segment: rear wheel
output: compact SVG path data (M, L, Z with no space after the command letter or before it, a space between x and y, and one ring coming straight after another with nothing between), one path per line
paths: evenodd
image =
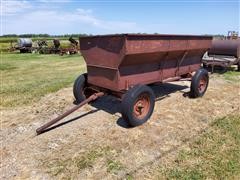
M126 120L128 121L129 125L133 126L138 126L146 122L151 116L154 108L155 102L155 96L152 90L152 89L147 86L143 85L136 85L131 89L126 92L122 101L122 117Z
M87 92L86 87L87 89L87 73L85 73L81 75L75 80L73 88L73 93L77 103L80 103L90 96Z
M199 69L194 75L191 82L191 91L190 93L192 98L202 97L205 93L207 89L209 81L209 76L207 70L203 69Z

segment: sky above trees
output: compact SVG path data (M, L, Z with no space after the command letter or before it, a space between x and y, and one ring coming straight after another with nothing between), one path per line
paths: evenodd
M92 34L127 33L151 33L174 34L225 34L230 30L239 31L239 9L240 7L239 0L162 0L111 0L41 0L1 0L1 35L6 34L46 33L54 35L63 34L81 33Z

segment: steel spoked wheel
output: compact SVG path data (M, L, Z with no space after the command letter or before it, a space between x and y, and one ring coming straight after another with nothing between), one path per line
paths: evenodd
M122 115L123 119L128 121L129 125L133 126L134 127L142 124L146 122L151 116L154 108L155 102L155 96L152 90L152 89L147 86L143 85L137 85L127 91L122 101Z
M136 118L137 119L143 119L148 113L150 109L150 98L148 94L144 93L139 96L135 102L133 109L133 114Z

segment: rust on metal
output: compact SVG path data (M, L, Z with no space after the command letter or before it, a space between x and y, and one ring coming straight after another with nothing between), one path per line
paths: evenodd
M146 94L141 94L136 101L133 108L133 115L138 119L142 119L148 114L150 107L150 99L148 95Z
M111 91L120 92L128 90L128 88L137 84L149 84L157 82L164 82L166 79L174 77L180 77L184 75L195 71L200 68L203 54L209 49L211 45L212 37L208 36L171 35L152 35L130 34L121 34L119 35L114 35L92 36L82 37L80 41L80 50L87 64L88 80L89 85L93 85L111 90Z
M46 129L56 123L62 119L75 111L84 105L90 102L95 100L100 97L104 95L104 93L103 92L100 92L96 93L92 95L88 98L79 104L75 106L61 115L52 120L40 127L36 130L36 133L39 134L43 133Z
M212 42L212 46L208 52L209 55L218 55L233 56L237 58L240 58L240 39L236 39L234 40L213 40Z
M207 81L206 78L202 77L204 78L200 79L198 87L199 91L200 93L201 91L201 93L205 91L207 85Z
M217 40L213 40L212 45L212 46L209 51L204 54L203 59L203 65L206 67L211 67L212 69L212 74L215 66L217 66L225 68L230 67L233 65L237 65L238 67L238 71L240 71L240 38L227 38L229 39Z

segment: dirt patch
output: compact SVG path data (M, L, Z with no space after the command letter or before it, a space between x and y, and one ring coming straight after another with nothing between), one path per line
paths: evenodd
M98 101L79 110L63 120L53 129L39 136L35 136L35 129L44 123L60 114L72 106L73 99L71 88L62 89L56 93L45 96L37 103L35 103L31 106L20 107L13 109L2 109L1 152L1 178L29 178L33 179L68 178L102 179L115 178L140 177L144 174L148 177L152 168L156 165L167 163L169 159L173 159L175 155L184 144L194 138L205 129L207 128L213 119L227 115L233 112L239 112L240 104L238 100L240 95L239 84L230 82L219 76L212 76L210 82L207 92L203 98L193 99L184 96L189 90L190 82L179 82L171 84L157 85L153 86L157 98L154 112L150 121L142 126L134 128L129 128L125 121L121 118L120 111L120 102L111 97L103 97Z

